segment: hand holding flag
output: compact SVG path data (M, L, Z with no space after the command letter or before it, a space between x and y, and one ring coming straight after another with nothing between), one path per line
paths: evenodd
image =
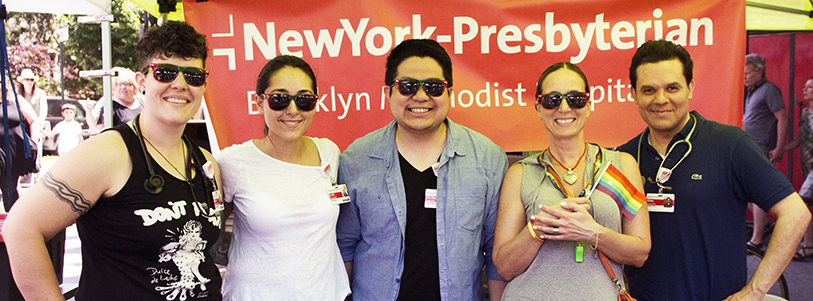
M645 203L645 198L644 194L636 189L628 179L624 176L622 172L612 165L612 161L610 159L599 174L598 180L587 195L588 199L593 191L597 189L603 192L612 198L616 203L623 214L627 217L631 219L636 215L639 210Z

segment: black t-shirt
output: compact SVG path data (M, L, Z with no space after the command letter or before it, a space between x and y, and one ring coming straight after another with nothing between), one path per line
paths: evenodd
M440 294L438 253L436 223L436 209L425 208L424 203L426 189L437 189L437 178L432 169L428 168L422 172L417 170L399 153L399 158L407 205L404 262L404 268L397 300L441 300Z

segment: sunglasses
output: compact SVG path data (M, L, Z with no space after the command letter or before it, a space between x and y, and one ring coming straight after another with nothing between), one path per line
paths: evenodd
M317 96L313 94L300 94L296 95L280 94L260 94L261 97L267 101L269 108L276 111L280 111L287 108L292 100L293 100L296 106L300 111L307 112L312 110L316 107Z
M448 82L440 79L433 78L431 79L422 80L408 79L400 79L395 81L398 85L399 93L405 96L411 96L416 94L418 90L422 85L424 91L428 96L435 97L441 96L444 92L447 86Z
M182 67L170 64L160 63L152 63L147 67L153 70L153 76L155 80L164 83L172 83L177 77L179 72L181 72L186 82L191 86L198 87L204 85L209 74L209 71L195 67ZM143 72L145 74L149 71L145 68Z
M580 109L586 106L589 95L589 93L579 92L568 92L567 94L557 93L556 92L537 96L537 103L546 109L556 109L561 105L563 98L566 99L568 106L573 109Z

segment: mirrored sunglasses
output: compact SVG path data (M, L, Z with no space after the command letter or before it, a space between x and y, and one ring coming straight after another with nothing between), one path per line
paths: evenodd
M178 75L179 72L182 73L184 78L188 85L198 87L204 85L209 74L209 71L195 67L182 67L170 64L162 63L152 63L147 67L152 70L154 79L163 83L169 83L174 81ZM148 70L145 69L143 73L146 74Z
M441 96L444 92L446 88L448 83L447 81L434 78L430 79L423 80L407 79L400 79L395 81L398 85L399 93L405 96L411 96L416 94L418 90L422 85L424 91L428 96L435 97Z
M541 105L544 109L554 109L558 108L561 104L563 99L566 99L568 106L573 109L580 109L585 107L587 103L589 97L589 93L579 92L574 91L572 92L568 92L567 94L557 93L556 92L537 96L537 103Z
M293 99L296 106L300 111L307 112L312 110L316 107L317 96L313 94L300 94L296 95L280 94L259 94L263 99L267 101L269 108L276 111L280 111L286 109Z

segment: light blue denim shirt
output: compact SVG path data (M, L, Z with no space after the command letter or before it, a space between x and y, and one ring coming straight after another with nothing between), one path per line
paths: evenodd
M492 247L501 183L508 166L507 157L502 149L486 137L447 118L447 141L439 162L437 189L436 229L438 245L440 289L442 300L483 300L481 289L481 270L485 262L488 278L502 280L492 262ZM353 261L352 295L355 301L374 300L396 300L404 267L404 236L406 224L406 201L395 139L396 124L393 120L389 125L354 141L341 156L338 180L348 186L351 202L342 205L337 227L337 239L344 261Z

